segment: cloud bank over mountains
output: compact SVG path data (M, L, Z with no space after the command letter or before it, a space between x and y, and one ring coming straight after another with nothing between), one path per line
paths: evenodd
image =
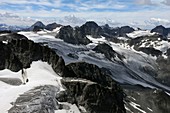
M90 20L95 21L100 24L110 24L111 26L130 25L146 27L146 28L161 24L166 25L164 26L169 26L170 16L167 14L170 14L170 0L40 0L13 0L9 1L5 0L1 0L0 3L0 17L1 23L4 23L12 25L30 25L36 21L38 20L43 21L46 23L54 22L58 22L65 25L69 24L74 25L79 25L85 22Z

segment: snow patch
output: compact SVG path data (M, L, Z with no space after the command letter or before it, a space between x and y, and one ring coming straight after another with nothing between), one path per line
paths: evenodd
M101 38L94 38L90 35L85 36L91 41L96 44L107 42L108 41L104 38L106 37L101 36Z
M75 104L71 104L66 102L60 102L58 103L66 105L70 107L71 108L67 110L65 109L59 110L55 110L55 113L81 113L78 108Z
M155 34L156 33L152 33L148 30L144 31L142 30L137 30L139 31L135 31L131 33L126 34L127 36L131 38L135 38L143 36L151 36Z
M61 77L55 73L50 65L45 62L39 61L32 63L30 68L27 69L27 74L29 81L29 82L25 84L27 85L23 85L15 86L7 84L1 81L0 82L0 91L1 89L0 96L0 104L1 102L0 109L0 113L7 113L8 111L12 106L10 103L15 101L19 95L24 93L25 92L30 90L38 86L48 85L52 85L57 87L61 90L64 90L60 82ZM21 77L21 71L17 72L13 72L7 69L5 69L0 71L0 78L17 78L22 80Z
M148 110L152 112L154 111L150 108L148 107L147 107Z
M137 107L140 107L140 105L133 102L130 102L129 104L136 109L143 113L148 113L143 110Z

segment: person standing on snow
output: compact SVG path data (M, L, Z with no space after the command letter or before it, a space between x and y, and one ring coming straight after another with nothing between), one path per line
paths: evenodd
M25 84L29 81L27 77L27 73L25 68L25 72L24 69L21 70L23 85L24 84Z

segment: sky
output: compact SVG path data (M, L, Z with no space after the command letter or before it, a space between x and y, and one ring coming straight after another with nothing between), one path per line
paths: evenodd
M95 21L99 24L103 25L104 24L108 24L111 26L117 26L128 25L141 27L146 28L153 27L161 24L168 27L170 26L170 0L0 0L0 24L4 23L11 25L30 25L39 20L44 22L46 24L53 22L56 22L65 25L69 24L73 25L80 25L87 21Z

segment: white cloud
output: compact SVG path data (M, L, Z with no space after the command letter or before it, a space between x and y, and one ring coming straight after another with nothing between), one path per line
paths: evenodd
M59 20L58 22L63 24L66 25L76 26L80 26L82 24L86 22L86 19L82 18L79 17L79 18L73 15L68 15L70 16L66 16Z
M166 5L170 6L170 0L165 0L162 2Z
M151 5L152 3L152 1L150 0L135 0L136 3L140 5Z
M53 2L49 2L49 0L0 0L0 5L5 4L21 4L19 5L25 4L29 4L40 5L49 6L53 6L57 7L61 6L61 0L53 0Z
M167 25L167 27L170 26L170 21L166 19L158 18L152 18L149 20L145 22L148 24L150 24L155 26L162 25L166 27Z
M159 24L161 24L167 27L170 27L169 20L170 20L169 11L170 10L163 11L163 12L158 10L150 11L127 12L87 12L63 12L53 9L55 10L50 11L42 10L38 10L40 11L36 12L32 10L28 10L26 14L25 11L18 11L17 14L19 15L14 15L15 13L15 11L14 11L10 13L6 13L0 14L0 22L3 23L15 25L31 25L38 20L31 18L27 18L29 17L36 16L34 15L38 16L40 15L40 20L44 22L46 24L53 22L56 22L64 25L68 25L69 24L73 26L78 25L80 25L90 20L92 21L96 21L98 24L102 25L107 23L112 26L117 27L115 26L130 25L135 27L148 28L152 28ZM74 15L72 16L67 16L69 15ZM43 18L41 18L42 15ZM50 18L53 17L55 18ZM1 13L1 9L0 11Z
M0 13L0 22L5 24L12 25L21 25L25 26L35 23L33 22L37 21L29 17L24 17L26 18L23 17L19 17L18 15L11 13L6 13L8 12L4 13Z

